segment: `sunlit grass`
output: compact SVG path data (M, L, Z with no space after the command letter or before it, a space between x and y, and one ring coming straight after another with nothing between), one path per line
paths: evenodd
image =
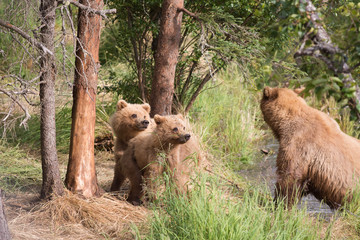
M212 84L214 88L207 90L201 94L197 100L191 113L193 120L201 129L202 138L208 147L209 151L214 155L221 158L234 169L238 168L239 163L247 163L253 161L257 153L256 144L264 134L260 129L261 122L259 122L261 115L259 107L259 102L258 93L247 88L238 71L233 67L218 76L216 82Z
M308 215L304 209L300 210L294 208L290 210L285 209L282 204L276 208L274 202L268 199L269 193L256 187L251 189L247 188L240 196L229 195L227 188L219 184L219 179L203 175L199 178L195 187L188 196L176 196L169 187L162 195L161 204L155 207L154 216L150 221L150 228L149 233L144 239L152 240L165 239L201 239L208 240L231 239L255 239L267 239L271 240L276 239L328 239L330 236L320 236L323 227L320 222Z
M72 112L71 105L67 103L57 111L56 116L56 136L57 150L62 153L68 153L69 149L70 141L72 117ZM33 114L28 122L28 129L24 129L23 127L17 127L15 130L16 135L13 141L18 144L26 144L33 148L40 149L40 116L37 114ZM110 114L115 109L114 104L108 104L107 106L103 106L99 105L96 110L97 110L96 122L95 133L95 137L102 134L111 133L111 129L107 122Z
M40 160L36 159L32 157L26 152L22 150L19 146L13 146L4 142L0 140L0 188L6 191L10 191L12 192L20 190L21 191L27 191L30 189L35 190L33 186L40 186L42 179L41 164Z

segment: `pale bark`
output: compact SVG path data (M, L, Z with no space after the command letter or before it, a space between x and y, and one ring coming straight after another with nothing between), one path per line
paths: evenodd
M78 39L76 52L75 71L75 77L73 91L72 126L71 134L69 160L65 183L68 188L73 192L80 194L86 197L98 196L101 192L97 182L97 178L95 169L94 150L94 137L96 112L95 108L96 98L96 92L98 76L99 60L98 51L99 53L100 31L101 17L82 9L79 9L78 20ZM103 5L103 0L82 0L78 3L91 7L93 9L102 9Z
M9 240L11 239L11 235L9 230L6 218L5 211L2 199L2 191L0 188L0 239L3 240Z

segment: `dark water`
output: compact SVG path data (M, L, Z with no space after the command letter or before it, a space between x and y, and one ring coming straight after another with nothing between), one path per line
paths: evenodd
M252 183L259 185L266 185L270 190L273 196L274 192L276 180L276 160L278 148L278 144L275 139L265 146L261 148L269 151L269 154L265 155L261 161L259 161L252 166L245 170L240 171L240 174L246 179ZM313 196L314 195L309 194L301 199L301 201L298 205L298 208L306 208L308 213L315 215L327 220L334 214L334 211L329 208L325 203L322 203Z

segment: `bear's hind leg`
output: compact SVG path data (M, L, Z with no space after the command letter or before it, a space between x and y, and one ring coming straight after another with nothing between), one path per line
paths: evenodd
M118 155L115 160L116 162L114 170L114 176L113 181L111 186L110 191L116 191L120 190L120 188L122 184L126 178L126 176L124 176L121 161L121 159L118 159Z
M280 200L281 202L283 199L285 204L289 209L292 208L293 204L300 200L303 193L304 188L303 185L300 180L297 180L290 177L286 178L288 179L279 179L276 184L275 189L275 195L274 199L276 206L278 205Z

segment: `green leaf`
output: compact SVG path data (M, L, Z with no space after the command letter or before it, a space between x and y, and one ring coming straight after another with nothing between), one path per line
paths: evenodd
M304 83L308 82L312 80L312 78L308 77L303 78L299 79L300 84L301 83Z
M318 79L317 79L312 82L315 86L321 84L321 83L325 83L329 81L325 78L320 78Z
M342 81L337 77L330 77L330 80L335 82L342 83Z

